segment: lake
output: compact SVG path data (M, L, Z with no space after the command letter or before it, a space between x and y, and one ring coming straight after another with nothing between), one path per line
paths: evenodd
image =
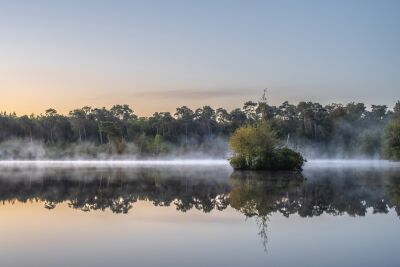
M400 266L400 164L382 161L312 161L307 164L302 174L286 172L235 172L223 161L95 162L46 162L39 164L32 162L0 162L0 266L41 266L94 266L289 266Z

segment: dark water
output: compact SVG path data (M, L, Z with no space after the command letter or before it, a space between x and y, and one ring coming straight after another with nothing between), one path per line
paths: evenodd
M88 167L0 165L0 266L162 266L364 266L400 266L400 168L397 164L363 163L343 164L339 162L315 162L306 168L303 174L287 173L274 173L234 172L225 165L181 166L92 166Z

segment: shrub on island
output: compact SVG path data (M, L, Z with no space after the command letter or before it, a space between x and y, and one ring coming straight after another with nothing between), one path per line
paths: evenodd
M247 126L239 128L234 132L229 141L229 144L233 152L233 156L229 159L231 164L234 169L247 170L280 170L301 171L305 161L301 154L293 150L286 147L280 147L275 134L270 127L267 122L261 122L253 126Z

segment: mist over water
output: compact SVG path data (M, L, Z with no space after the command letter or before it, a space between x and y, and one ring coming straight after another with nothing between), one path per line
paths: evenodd
M195 159L183 159L179 158L161 159L149 159L142 160L131 160L127 159L123 160L94 160L78 160L80 159L73 160L69 159L63 160L0 160L0 168L78 168L83 167L110 168L114 167L121 168L144 168L173 167L177 168L181 167L188 168L205 168L222 167L227 169L231 169L228 159L217 159L211 158ZM304 166L304 170L312 169L333 168L339 169L344 168L400 168L400 162L396 162L387 160L348 159L347 159L313 159L306 162Z
M127 161L148 159L153 160L157 159L161 161L175 159L221 159L226 158L229 154L228 143L226 139L216 137L209 139L207 147L193 141L189 140L189 145L184 149L177 147L169 149L168 152L162 153L156 155L140 153L140 149L134 144L130 142L125 144L125 148L123 153L118 153L115 149L114 145L109 143L101 145L95 144L91 142L71 143L67 145L47 145L44 143L36 140L20 139L11 139L0 143L0 160L17 160L64 161L78 161L82 160L101 161L112 160L114 161L129 160Z
M160 159L148 159L146 160L6 160L0 161L0 166L23 167L30 167L34 166L41 167L106 167L154 167L183 166L181 167L190 166L194 167L209 166L224 166L228 167L229 165L228 161L223 159L177 159L164 160Z
M371 159L313 159L307 161L303 169L324 168L338 168L336 169L345 168L400 168L400 162L391 161L387 160Z
M178 148L171 149L170 151L156 155L151 155L141 154L138 147L132 143L127 143L124 153L117 153L113 145L109 144L97 145L91 142L73 143L63 146L51 146L39 141L24 139L11 139L0 143L0 161L25 161L60 162L75 162L90 161L97 164L106 164L106 161L113 161L113 164L123 164L117 162L130 162L130 164L148 164L153 161L156 164L191 164L196 162L187 160L195 160L199 164L208 164L207 161L214 160L214 164L221 164L217 162L229 158L232 152L229 148L227 139L214 137L209 140L210 144L205 148L193 143L184 149ZM332 145L328 147L315 144L305 144L298 146L288 143L289 147L301 153L311 164L306 165L315 166L315 164L324 165L327 160L332 164L359 165L367 165L371 163L375 165L389 164L383 162L379 153L371 154L360 153L350 154L345 152L344 145L339 142L335 145Z
M215 138L213 142L215 143L215 150L205 151L190 149L183 152L178 150L156 156L141 156L137 153L137 149L132 143L132 147L128 147L126 153L120 155L114 152L111 145L100 147L90 143L72 144L63 148L47 146L41 142L15 139L0 143L0 166L10 166L67 167L83 167L88 166L97 167L106 166L110 167L117 166L131 167L140 166L201 166L224 165L229 166L228 159L231 153L228 149L227 140L219 139ZM380 160L378 156L374 158L369 158L366 156L360 156L352 158L340 158L340 153L333 157L329 158L319 149L311 149L306 147L304 150L305 155L311 155L304 167L305 169L312 168L326 168L339 167L343 168L354 167L372 167L376 168L385 167L399 167L400 163L384 160Z

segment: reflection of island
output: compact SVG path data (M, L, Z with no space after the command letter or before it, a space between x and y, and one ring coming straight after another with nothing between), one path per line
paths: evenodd
M384 172L376 170L348 170L344 171L332 170L308 171L306 181L300 174L280 173L272 173L236 172L232 174L231 180L234 185L229 194L229 202L232 207L238 210L247 217L255 217L259 230L259 234L265 250L268 241L267 230L268 215L276 211L287 217L293 214L297 214L302 217L312 217L324 214L339 215L347 214L351 216L364 216L370 207L374 213L387 213L390 208L394 208L400 217L400 178L398 171L390 171Z
M229 206L239 211L247 217L254 217L260 229L259 233L265 248L267 240L267 224L269 214L276 212L288 217L294 213L302 217L318 216L322 214L360 216L364 216L369 208L374 213L387 213L392 207L400 216L400 181L399 170L391 169L385 171L372 169L366 170L310 170L306 172L307 180L300 173L283 172L279 173L245 171L232 173L225 168L202 169L190 168L172 169L168 168L96 169L63 169L3 169L0 173L0 200L5 204L17 201L21 202L36 201L44 202L46 209L53 209L60 203L67 202L70 208L87 211L108 209L115 213L127 213L138 199L148 201L157 206L167 206L174 205L178 211L185 212L193 208L205 212L225 209Z

